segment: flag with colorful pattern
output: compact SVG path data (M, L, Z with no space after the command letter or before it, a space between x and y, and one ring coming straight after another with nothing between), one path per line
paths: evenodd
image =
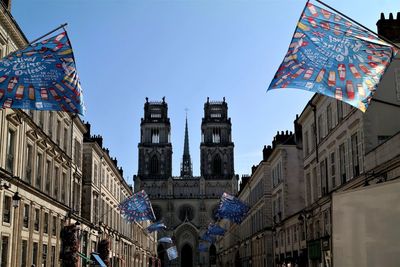
M293 88L306 90L326 95L347 103L365 112L376 89L384 73L398 50L390 44L381 39L344 17L332 11L327 10L311 3L307 2L306 6L297 25L294 35L286 55L267 90L282 88Z
M161 222L158 222L154 223L147 227L147 231L150 233L157 231L165 230L167 228L165 224Z
M216 237L215 236L210 234L208 232L204 233L201 237L201 240L206 241L211 243L215 243L216 239Z
M168 259L170 260L174 260L174 259L178 258L178 254L176 246L171 246L173 247L169 247L166 251L167 251Z
M226 230L220 226L216 224L210 224L208 227L207 232L208 234L213 235L217 235L222 236L224 235Z
M151 221L155 221L155 217L153 209L150 201L145 191L141 190L128 198L119 204L119 208L123 217L129 222L140 221L150 220Z
M240 224L245 217L249 209L249 207L244 203L235 197L228 194L228 193L224 192L221 198L220 204L218 209L216 213L217 217L227 219L237 224Z
M0 108L26 109L35 110L48 110L63 111L75 113L84 114L84 106L82 92L78 75L76 70L75 61L71 45L66 32L64 32L43 41L32 44L25 48L12 53L0 60Z
M167 243L172 244L173 242L172 238L170 237L163 237L159 239L158 242L161 243Z

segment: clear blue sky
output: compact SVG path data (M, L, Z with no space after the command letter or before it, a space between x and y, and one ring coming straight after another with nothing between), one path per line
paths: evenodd
M153 100L160 100L164 95L168 103L172 129L173 161L173 175L179 175L183 148L185 108L188 108L190 148L195 176L200 174L199 154L201 119L203 115L203 106L208 95L211 100L221 100L225 95L229 108L229 115L232 119L233 140L235 144L235 170L239 175L249 173L252 165L259 163L262 158L262 147L270 143L277 130L293 130L293 122L296 114L301 112L312 94L301 90L273 91L266 93L266 89L286 52L298 19L306 1L283 0L245 1L191 0L170 1L128 0L12 0L12 13L29 40L33 40L65 22L69 24L67 28L74 50L88 112L83 119L92 123L92 134L101 134L104 138L104 145L109 148L112 156L116 156L119 164L124 170L124 176L131 184L133 174L137 173L137 145L139 141L140 121L146 96ZM375 25L382 11L386 14L400 12L400 1L390 0L325 0L328 4L375 31Z

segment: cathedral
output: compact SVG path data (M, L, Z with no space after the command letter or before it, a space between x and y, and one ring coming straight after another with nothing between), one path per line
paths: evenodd
M193 176L191 158L189 151L189 138L187 118L185 128L184 147L179 177L172 176L172 147L170 136L171 126L168 114L168 106L164 98L158 102L149 101L147 97L144 106L144 116L141 120L140 128L141 132L138 147L139 158L138 174L134 176L135 191L143 189L147 192L151 200L157 220L162 220L168 227L166 231L159 233L159 238L166 236L172 237L178 251L178 258L169 262L163 244L158 244L158 254L162 261L162 266L190 267L205 266L216 266L216 249L214 245L207 243L208 250L199 252L198 248L201 241L200 237L206 232L209 223L214 222L214 215L219 203L220 198L223 192L228 192L236 195L238 186L238 177L234 171L234 144L231 137L231 120L228 116L228 106L224 97L223 101L207 101L204 105L204 114L201 125L201 135L200 152L201 156L200 171L201 177Z

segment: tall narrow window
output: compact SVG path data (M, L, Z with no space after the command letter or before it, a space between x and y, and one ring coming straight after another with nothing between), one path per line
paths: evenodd
M338 100L336 101L337 105L337 123L340 123L342 121L343 117L343 102Z
M8 265L9 243L9 237L7 236L2 236L1 242L2 240L1 249L1 267L5 267L10 265Z
M28 245L28 241L26 240L22 240L21 249L21 253L20 266L22 267L26 267L27 265Z
M321 141L324 137L324 128L323 117L321 113L318 117L318 141L321 142Z
M51 162L52 161L48 160L46 162L46 173L45 188L45 192L46 194L50 194L51 180L52 180L51 173Z
M61 195L61 200L64 204L66 201L66 194L68 191L68 184L67 175L64 171L62 174L62 183L61 181L63 188L62 186Z
M25 181L31 184L32 182L32 178L33 156L33 146L29 144L27 145L26 156L26 162L25 177Z
M160 141L159 129L151 129L151 143L159 143Z
M93 181L96 186L98 183L98 166L95 162L94 166L94 170Z
M34 225L34 229L35 231L39 231L40 225L40 210L37 208L35 208L35 212Z
M213 161L213 175L221 175L222 173L222 163L221 158L218 153L214 158Z
M52 235L55 236L56 236L57 230L56 231L57 227L57 218L56 216L52 216Z
M59 146L61 143L60 144L61 135L61 121L57 120L56 123L56 142Z
M340 145L339 148L340 172L341 182L342 184L346 182L347 181L346 172L346 160L345 149L345 145L344 143Z
M56 166L55 169L54 174L53 191L53 197L58 200L59 188L60 179L59 176L59 167Z
M332 152L330 155L330 171L331 175L332 187L333 189L336 188L336 174L335 157L335 152Z
M42 169L43 155L39 153L38 153L37 157L36 166L36 178L35 185L37 188L41 190L42 184Z
M316 141L316 132L315 123L312 123L310 133L310 151L313 151L315 149Z
M74 149L75 147L74 152L74 156L75 162L80 169L81 167L81 162L82 164L81 155L81 145L79 141L77 140L75 140Z
M150 161L150 174L156 175L159 174L159 164L158 159L156 155L153 155Z
M39 118L38 123L39 126L42 130L44 127L44 111L38 111L39 115L38 113Z
M42 267L46 267L47 265L47 260L48 246L47 244L43 244L42 249Z
M32 263L33 265L37 266L38 262L38 243L36 242L33 243L32 259Z
M12 173L13 173L15 156L15 131L8 129L7 147L6 164L6 170Z
M310 151L309 142L309 136L308 131L305 131L303 139L304 139L304 143L305 155L306 156L308 155Z
M44 215L43 231L46 234L48 234L49 228L49 215L50 214L46 213Z
M327 124L328 132L333 128L332 113L332 108L330 103L327 107L326 114L327 112Z
M30 212L30 208L29 204L24 204L23 222L23 227L25 228L29 228L29 222Z
M322 196L325 196L327 193L328 195L328 184L327 175L328 170L327 165L327 160L326 158L322 160L320 164L320 172Z
M319 190L318 183L319 185L318 180L316 168L315 166L312 171L313 187L313 201L315 202L318 198L318 192Z
M307 199L307 205L310 205L311 203L311 178L310 173L307 173L306 176L306 184L307 196L306 201Z
M53 111L49 111L49 117L48 130L49 136L52 140L53 134L53 117L54 119Z
M56 255L55 250L55 246L52 246L51 249L51 266L55 266L55 259Z
M3 222L6 223L11 223L11 197L6 195L4 195L3 204Z
M68 129L66 128L64 128L64 132L63 136L64 134L63 141L63 146L64 152L66 152L67 154L68 148Z
M220 143L221 141L221 129L219 128L213 128L212 141L214 143Z
M360 173L359 158L358 142L358 138L357 133L356 133L351 136L352 155L353 173L353 177L357 177Z

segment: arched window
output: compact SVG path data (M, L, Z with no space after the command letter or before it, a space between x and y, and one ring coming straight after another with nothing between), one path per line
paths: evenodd
M162 211L160 207L156 205L153 205L153 210L157 221L161 220L162 216Z
M156 155L153 155L150 161L150 174L156 175L159 174L159 164L158 159Z
M213 170L212 168L213 172L213 175L221 175L222 173L222 163L221 158L218 154L214 157L213 162Z
M215 265L216 263L216 248L214 244L212 244L209 249L209 254L210 266Z
M179 211L179 218L182 222L186 220L191 221L193 220L194 216L194 212L192 207L188 205L185 205L181 207Z

